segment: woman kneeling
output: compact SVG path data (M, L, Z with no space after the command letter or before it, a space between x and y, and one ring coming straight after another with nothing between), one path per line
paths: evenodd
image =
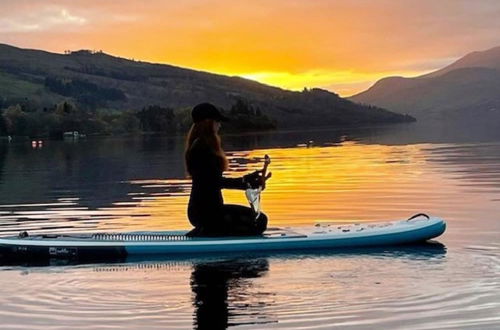
M249 187L256 188L262 183L261 173L257 171L239 178L227 178L223 176L223 172L228 169L228 162L223 150L218 132L221 122L228 120L212 104L203 103L194 107L192 111L193 123L187 137L187 141L185 153L186 168L192 179L192 188L188 208L188 217L191 223L195 227L187 236L234 236L261 235L266 229L268 220L266 215L262 213L257 217L252 208L239 205L224 205L221 188L245 190Z

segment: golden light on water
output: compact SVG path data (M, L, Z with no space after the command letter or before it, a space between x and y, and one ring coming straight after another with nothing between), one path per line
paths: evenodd
M468 177L461 176L476 172L477 168L467 168L467 163L449 163L448 159L462 159L464 155L455 156L441 153L455 152L453 148L447 145L421 144L397 145L364 144L353 140L308 148L301 146L228 152L230 168L226 175L235 177L261 168L264 154L268 154L273 159L269 169L274 174L262 195L262 208L269 218L269 226L300 226L323 222L350 223L360 221L379 221L407 218L413 214L422 212L446 217L458 216L473 206L478 214L494 214L496 204L491 202L491 190L494 185L480 183L471 190ZM7 222L20 218L27 220L16 225L14 231L24 230L35 232L43 228L43 232L60 232L66 230L73 232L167 230L183 230L192 228L186 216L191 183L188 178L162 178L140 179L116 183L128 185L123 191L125 196L117 196L115 201L96 208L86 207L87 202L77 197L62 198L51 204L6 204L2 210L16 210L9 213L3 213L2 220ZM225 203L249 205L242 190L223 190ZM176 160L178 166L182 167L182 160ZM485 173L496 170L486 167ZM463 203L465 193L468 203Z
M309 224L319 221L329 221L338 222L362 220L378 220L393 217L397 218L407 216L401 212L389 210L388 195L402 193L404 198L405 190L430 178L421 178L425 152L421 146L405 147L374 145L360 145L351 142L336 146L317 148L301 148L260 150L251 152L249 157L256 157L268 152L273 158L272 167L273 177L262 196L264 209L273 223L294 224ZM233 200L243 203L241 195L234 191L225 191L226 201ZM379 193L384 192L382 199ZM400 196L394 196L395 200Z
M375 221L406 218L414 213L431 212L437 206L439 200L457 192L457 186L441 172L435 171L427 161L428 153L426 144L399 146L375 145L366 145L353 142L344 142L339 145L307 148L303 147L263 149L231 153L231 170L227 175L238 176L261 167L260 159L267 153L271 156L272 162L270 166L273 176L262 196L263 209L270 219L269 226L280 226L307 225L322 221L335 222ZM141 194L134 196L136 206L119 210L113 207L108 210L116 215L119 211L123 216L102 223L103 229L117 228L123 230L186 229L191 227L187 219L186 213L190 184L189 180L167 180L133 181L143 188L154 187L159 192ZM225 203L248 205L242 190L223 190ZM257 161L241 164L235 161L242 158ZM434 189L439 184L439 190Z
M156 328L203 328L213 326L214 321L259 329L277 326L308 328L330 324L360 326L379 323L383 329L402 322L418 322L422 314L411 320L406 317L425 304L431 311L424 323L448 306L448 319L437 320L445 325L491 325L485 322L489 312L495 309L497 276L498 226L497 216L500 193L499 143L382 145L369 143L379 139L366 137L362 140L334 143L310 148L302 147L276 148L231 152L231 175L239 175L261 167L263 155L268 154L273 158L270 168L274 175L262 197L265 211L270 219L270 226L310 225L316 221L352 222L357 221L375 221L406 218L413 213L424 212L445 218L449 226L445 234L432 244L349 250L296 251L284 254L277 253L173 257L169 256L128 258L126 262L72 266L61 260L52 260L49 267L4 266L2 274L3 289L2 316L9 329L21 324L67 324L78 327L105 323L111 327L144 327L144 323ZM55 200L5 204L0 209L2 230L8 227L16 234L27 229L31 233L67 230L72 232L87 231L167 230L190 228L185 215L190 182L181 178L182 166L177 156L179 149L155 149L155 155L165 156L160 163L164 175L150 164L156 157L148 157L132 166L125 181L103 181L102 176L91 183L96 198L100 189L113 196L100 203L80 190L69 194L67 187ZM476 301L477 317L471 321L470 315L457 319L457 305L469 307L472 300ZM225 190L226 202L246 204L242 191ZM6 160L6 177L19 178L15 172L21 163ZM139 145L140 154L126 148L128 160L144 156L144 145ZM73 189L87 189L79 179ZM48 194L62 191L60 184ZM404 306L392 313L403 300Z

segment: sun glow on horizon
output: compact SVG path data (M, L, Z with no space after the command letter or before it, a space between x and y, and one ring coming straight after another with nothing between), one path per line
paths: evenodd
M443 0L438 2L403 0L399 1L381 0L376 2L339 0L303 1L269 0L244 0L240 1L218 0L193 0L180 2L156 1L145 3L134 1L53 0L49 5L45 1L25 0L0 3L0 42L16 46L62 53L66 50L96 49L122 57L157 63L161 63L226 75L239 76L286 89L322 88L347 96L363 91L378 80L387 76L415 76L435 70L472 51L490 48L500 44L500 38L497 32L500 27L500 4L485 1L466 4L453 0Z
M368 88L376 81L384 77L391 76L404 76L406 77L415 76L427 73L427 71L386 72L374 73L361 73L350 71L337 71L316 70L299 73L281 72L265 72L243 73L228 73L228 75L233 75L252 80L269 85L295 91L300 91L306 88L322 88L336 93L344 97L351 96Z

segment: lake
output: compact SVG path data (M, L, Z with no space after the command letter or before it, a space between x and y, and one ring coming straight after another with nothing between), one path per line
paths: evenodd
M500 131L472 127L452 128L442 125L423 127L417 123L374 128L289 131L223 136L223 143L230 160L229 176L237 176L261 167L263 155L270 154L273 176L262 196L263 208L270 220L269 226L305 226L320 222L350 223L403 219L421 212L443 217L448 223L447 231L433 243L414 246L287 253L243 254L138 260L114 263L73 265L56 263L46 266L0 265L0 321L4 329L99 328L203 328L366 329L491 329L500 328ZM148 137L91 138L83 140L4 143L0 145L0 235L10 235L25 230L30 233L189 229L186 210L190 186L183 164L183 137ZM242 191L224 191L225 202L247 204Z

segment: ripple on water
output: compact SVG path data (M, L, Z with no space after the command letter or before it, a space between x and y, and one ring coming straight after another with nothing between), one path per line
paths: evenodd
M271 154L273 177L263 196L263 206L273 226L308 225L319 220L339 222L368 221L403 218L422 211L442 216L448 221L448 232L438 240L447 246L432 252L386 249L369 252L323 253L290 256L278 256L221 263L188 260L180 262L168 262L34 268L13 267L1 269L0 320L4 328L111 327L192 328L193 324L206 325L205 313L223 324L259 329L268 328L434 329L495 328L500 324L500 247L499 243L500 175L500 143L386 145L349 142L344 140L308 148L272 148L234 152L230 158L232 176L258 168L263 154ZM77 232L188 228L185 212L190 187L181 162L171 160L183 154L180 142L170 153L163 149L144 150L142 143L122 149L96 145L91 153L76 152L67 157L67 150L48 147L44 150L56 164L25 160L10 152L3 168L0 214L0 234L10 234L25 230L32 232ZM246 203L240 191L226 191L225 198L229 202ZM108 164L105 160L111 149L116 159ZM17 165L34 164L29 169ZM124 165L117 170L117 159ZM71 156L80 160L72 163Z
M87 324L99 325L110 324L126 326L141 326L145 320L150 325L174 328L191 323L191 303L189 295L184 294L187 282L180 280L189 275L190 268L185 266L178 267L165 264L154 268L129 265L119 268L94 266L73 268L69 267L24 269L12 269L2 276L5 289L0 302L4 307L0 312L0 319L4 320L4 326L8 327L8 322L15 326L16 322L29 316L30 324L42 326L83 326ZM18 291L19 283L23 284L23 291Z

